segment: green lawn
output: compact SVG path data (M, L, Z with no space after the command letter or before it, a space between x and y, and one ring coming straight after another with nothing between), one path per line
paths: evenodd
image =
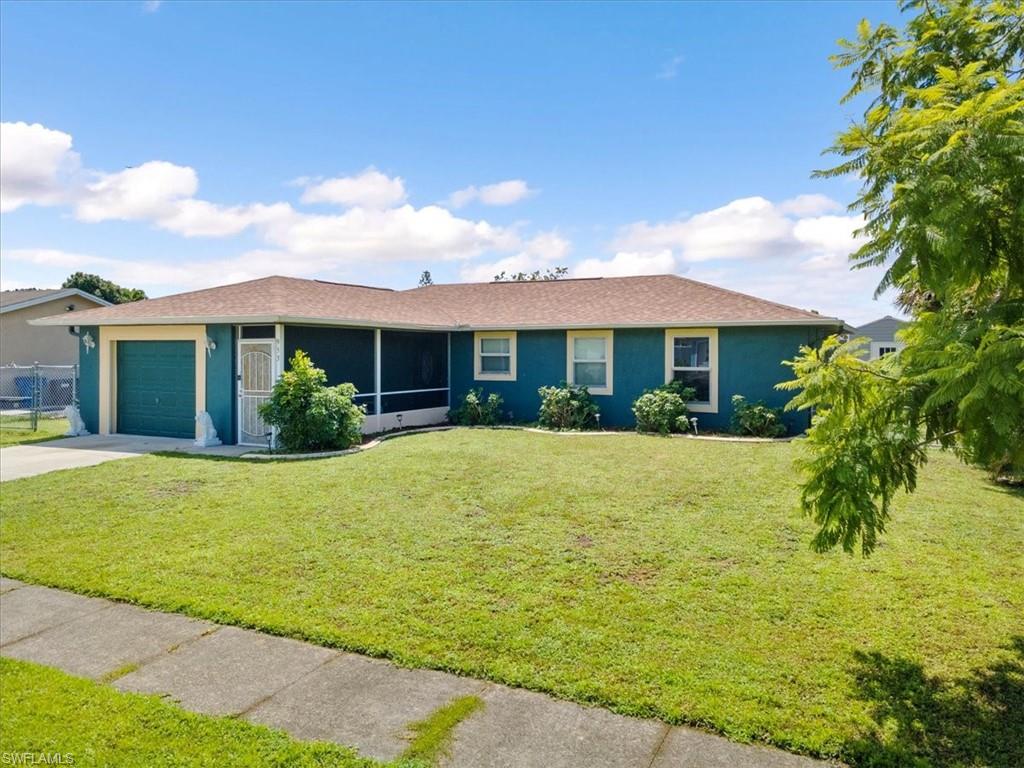
M188 713L153 696L128 694L45 667L7 659L0 659L0 750L5 756L28 753L36 757L36 764L51 764L61 755L61 765L90 766L136 766L150 768L180 766L279 766L283 768L371 768L382 764L356 757L353 751L329 744L296 742L283 733L235 719L209 717ZM40 757L49 755L50 763L44 762Z
M39 418L37 430L32 430L30 416L0 416L0 447L11 445L32 443L45 441L63 437L69 426L67 420L62 418Z
M307 462L252 463L194 457L152 456L3 484L0 561L7 576L126 600L392 658L409 665L450 669L672 722L700 724L739 739L758 739L818 755L841 755L858 764L1020 765L1024 759L1024 495L987 484L982 474L938 453L923 473L917 495L897 499L891 528L871 559L809 552L812 525L797 515L793 459L801 445L721 443L639 436L563 437L507 431L464 430L403 437L358 455Z

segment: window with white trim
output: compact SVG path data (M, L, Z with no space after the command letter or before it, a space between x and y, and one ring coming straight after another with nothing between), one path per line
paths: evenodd
M696 412L717 412L717 352L718 340L717 329L698 329L670 329L666 331L666 382L676 381L695 390L695 398L688 403L689 410Z
M613 374L613 331L567 331L567 382L577 386L586 386L590 394L611 395L613 390L612 384Z
M510 332L478 332L474 333L475 379L480 380L493 380L516 381L516 332Z

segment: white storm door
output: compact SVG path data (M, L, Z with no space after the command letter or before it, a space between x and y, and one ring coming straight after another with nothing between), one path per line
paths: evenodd
M259 414L259 406L268 401L271 395L274 382L274 366L275 340L239 340L239 406L238 410L239 426L238 443L243 444L267 446L267 433L271 431Z

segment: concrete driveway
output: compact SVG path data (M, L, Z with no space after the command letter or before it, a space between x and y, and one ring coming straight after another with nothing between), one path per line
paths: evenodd
M185 439L121 435L90 435L80 437L66 438L32 444L11 446L0 449L0 482L38 475L53 471L94 465L113 460L129 458L160 451L169 451L213 455L237 456L252 449L235 446L221 446L210 448L196 448L191 440Z

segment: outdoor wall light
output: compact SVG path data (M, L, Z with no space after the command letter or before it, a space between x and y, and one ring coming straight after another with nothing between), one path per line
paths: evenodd
M81 338L82 343L86 350L87 355L96 345L96 343L92 336L90 332L86 332Z
M212 358L212 352L217 348L217 344L211 337L207 336L205 342L205 346L208 356Z

